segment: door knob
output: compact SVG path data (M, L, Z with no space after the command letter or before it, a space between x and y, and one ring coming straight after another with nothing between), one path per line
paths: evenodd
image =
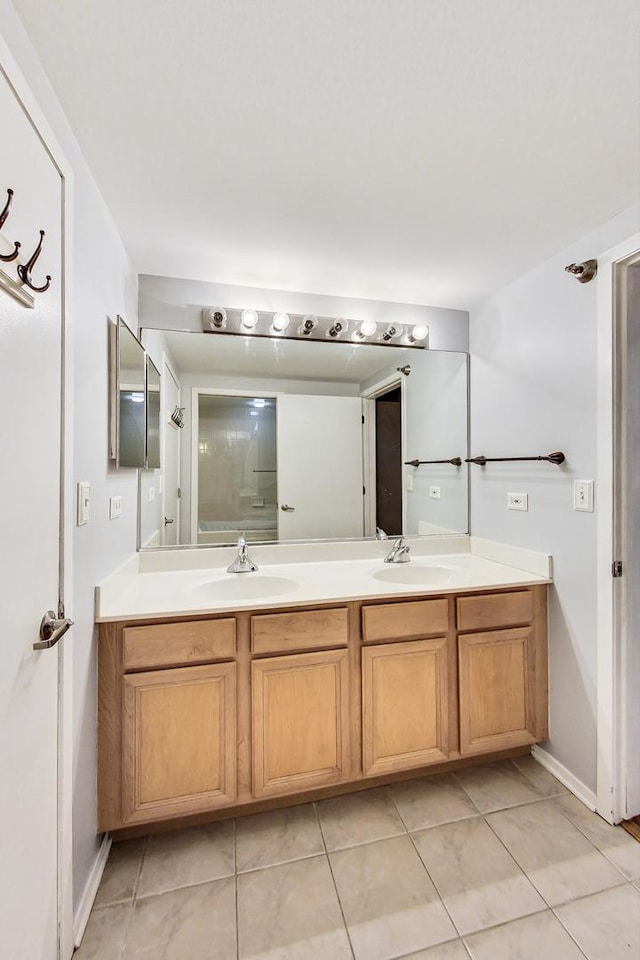
M295 507L290 506L287 504L282 504L281 506L281 510L287 512L293 512L295 511Z
M73 625L73 621L66 617L56 618L54 611L50 610L43 616L40 626L39 632L40 640L32 645L34 650L48 649L54 646L68 630Z
M175 521L174 519L170 519L165 516L164 519L164 525L166 526L174 523Z

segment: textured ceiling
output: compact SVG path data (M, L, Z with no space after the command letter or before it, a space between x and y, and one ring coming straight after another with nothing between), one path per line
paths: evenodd
M138 270L145 273L466 308L640 198L640 4L635 0L182 0L14 0Z

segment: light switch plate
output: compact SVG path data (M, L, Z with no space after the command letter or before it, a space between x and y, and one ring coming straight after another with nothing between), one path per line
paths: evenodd
M122 513L122 496L111 496L109 499L109 518L114 519L120 517Z
M408 492L413 491L413 475L407 472L406 477L406 488Z
M154 501L155 499L155 489L152 485L148 490L148 499L150 503Z
M436 485L431 485L429 488L429 497L435 499L441 499L441 487Z
M77 485L77 526L86 525L90 519L91 493L91 484L87 481L80 481Z
M507 510L528 511L528 493L517 493L509 492L507 495Z
M582 512L594 512L594 480L575 480L573 488L573 509Z

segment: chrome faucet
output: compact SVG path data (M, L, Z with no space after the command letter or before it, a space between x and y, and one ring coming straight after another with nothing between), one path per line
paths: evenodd
M395 541L391 550L384 559L384 563L403 563L410 562L410 546L402 536Z
M227 569L227 573L233 573L254 572L259 570L258 566L249 558L247 543L244 533L242 532L239 537L237 545L238 551L236 558Z

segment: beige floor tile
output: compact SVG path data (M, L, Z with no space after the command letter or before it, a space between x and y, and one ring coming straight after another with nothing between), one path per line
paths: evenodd
M630 883L626 885L566 904L556 910L557 915L590 960L636 960L640 955L640 893Z
M503 762L465 769L456 772L456 778L479 810L485 813L531 802L542 798L543 794L509 762Z
M323 834L328 850L339 849L403 834L405 829L393 803L388 788L380 788L322 801L317 805Z
M549 911L523 918L473 935L465 940L473 960L585 960L582 953L553 914Z
M464 935L545 909L546 905L525 875L484 820L475 818L429 829L413 835L413 839L435 885L460 934Z
M640 844L620 826L612 826L599 816L591 811L575 797L570 794L556 800L556 804L571 820L577 827L625 876L631 879L640 878Z
M335 880L355 954L356 960L389 960L455 938L457 934L409 838L407 835L334 852L330 857Z
M135 887L146 842L146 837L112 844L110 852L95 902L95 906L99 906L133 899Z
M238 879L238 910L239 960L351 960L352 955L327 859L324 855L320 857L292 862L240 875Z
M400 960L469 960L469 955L461 939L460 940L450 941L404 957Z
M84 935L81 946L73 955L73 960L122 960L125 938L132 908L130 903L113 905L92 910Z
M536 788L539 792L546 797L559 796L568 794L566 787L562 784L532 756L530 755L518 758L512 761L518 769Z
M135 903L125 951L125 960L236 960L235 878L221 880L177 890L157 896L146 898Z
M560 811L551 799L538 803L514 808L489 815L488 821L548 904L555 905L623 883L623 877Z
M267 812L236 820L236 868L239 873L324 853L324 847L315 809L312 804Z
M452 775L430 777L398 784L390 788L393 800L408 830L412 831L466 818L476 816L478 812L467 795Z
M234 823L229 821L175 831L150 837L143 863L137 896L154 895L184 886L210 881L234 874Z

